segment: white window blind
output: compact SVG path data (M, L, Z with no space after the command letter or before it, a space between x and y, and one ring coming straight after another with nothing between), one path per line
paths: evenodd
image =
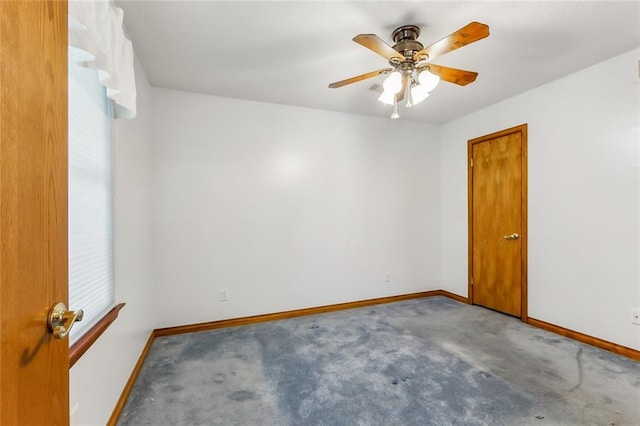
M114 276L113 267L111 134L113 115L112 101L107 98L105 87L99 83L97 70L77 66L79 51L69 47L68 84L69 147L68 152L69 184L68 206L69 234L69 310L84 309L84 320L75 324L70 334L70 345L76 341L114 306Z

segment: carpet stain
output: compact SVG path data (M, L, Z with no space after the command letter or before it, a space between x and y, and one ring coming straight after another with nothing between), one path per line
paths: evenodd
M341 425L384 426L463 425L629 425L640 424L640 364L531 327L507 316L440 297L434 297L258 324L157 338L153 345L126 404L118 425L239 425L307 426Z
M584 371L583 373L583 368L581 360L581 356L583 351L583 347L579 347L577 352L576 355L576 360L578 371L578 379L577 384L570 390L573 391L577 389L582 385L583 381Z
M241 402L249 400L254 400L258 398L258 397L254 392L246 391L236 391L229 395L228 398L234 401Z

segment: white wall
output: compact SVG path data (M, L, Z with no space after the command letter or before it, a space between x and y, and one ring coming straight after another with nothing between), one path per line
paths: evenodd
M529 316L640 350L640 326L630 324L631 308L640 306L640 208L640 85L637 72L640 50L636 49L541 87L446 124L441 127L442 181L442 287L460 295L467 295L467 140L520 124L528 123L528 160Z
M150 163L151 89L142 68L136 63L136 74L138 98L138 116L132 120L116 120L115 128L114 167L114 229L116 302L125 302L126 306L121 310L118 318L70 370L70 408L76 411L71 423L85 425L103 425L107 422L153 328L152 295L154 291L150 277L150 190Z
M186 93L153 88L153 212L154 280L156 287L156 326L163 327L331 304L440 288L440 197L439 134L436 126ZM220 302L220 291L227 288L229 301ZM391 282L384 282L388 272Z
M467 292L467 237L466 140L525 122L529 123L529 309L530 316L640 350L640 327L630 325L630 307L640 305L640 136L637 62L640 51L635 50L442 126L438 126L229 99L150 88L138 63L138 118L116 121L115 190L116 299L127 302L118 319L70 371L72 409L77 405L76 424L105 424L153 328L242 316L442 288L465 296ZM219 302L219 290L228 289L229 302Z

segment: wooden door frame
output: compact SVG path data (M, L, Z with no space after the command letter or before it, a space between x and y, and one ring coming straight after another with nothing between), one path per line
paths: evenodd
M467 146L468 188L468 299L470 304L474 304L473 295L473 284L472 280L473 272L473 188L472 158L474 145L500 137L515 133L521 133L521 221L522 227L521 232L521 313L520 318L523 322L527 322L528 318L527 266L527 253L528 237L527 212L527 122L520 125L479 137L469 140Z

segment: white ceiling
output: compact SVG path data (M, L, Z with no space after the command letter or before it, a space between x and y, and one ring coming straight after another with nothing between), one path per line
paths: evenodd
M489 24L490 37L438 58L434 63L479 72L476 82L464 87L442 82L423 103L411 109L400 108L400 118L433 123L446 122L624 52L640 45L640 1L616 2L559 1L543 2L483 2L425 1L395 2L296 1L282 2L260 1L116 1L125 10L125 26L152 86L235 98L369 115L388 116L391 108L376 101L378 94L368 89L372 84L383 82L381 76L337 89L327 89L328 83L385 67L386 60L351 40L358 33L374 33L392 45L391 33L397 26L416 23L421 29L420 41L426 46L440 39L472 21Z

